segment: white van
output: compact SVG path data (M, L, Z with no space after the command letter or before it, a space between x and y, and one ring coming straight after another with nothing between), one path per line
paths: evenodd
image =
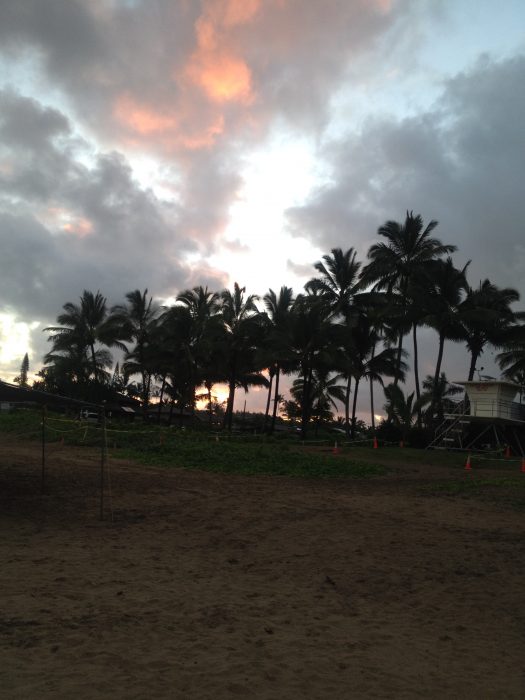
M98 413L88 409L82 409L80 412L80 420L84 420L90 423L98 423L99 419Z

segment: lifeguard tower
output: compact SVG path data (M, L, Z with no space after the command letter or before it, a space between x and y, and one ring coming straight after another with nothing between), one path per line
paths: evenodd
M465 387L466 396L451 412L446 414L443 422L438 428L434 439L427 448L434 449L481 449L502 448L510 444L519 455L524 456L522 442L525 429L525 405L514 400L521 387L513 382L501 380L481 380L479 381L459 381L454 383Z

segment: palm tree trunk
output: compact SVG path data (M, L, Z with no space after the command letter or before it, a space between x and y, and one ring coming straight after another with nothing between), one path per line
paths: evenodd
M345 396L345 429L346 437L349 438L350 436L350 404L351 386L351 382L352 378L349 374L347 381L346 391Z
M394 386L397 386L400 378L400 370L402 351L403 335L400 331L397 350L396 365L397 372L394 378Z
M418 355L417 332L417 325L415 322L413 325L413 354L415 389L416 393L417 409L417 424L418 428L421 428L421 422L422 418L421 414L420 397L421 396L420 391L419 373L418 366Z
M270 404L272 391L273 377L273 373L269 372L270 380L268 391L266 407L264 421L264 425L263 432L266 432L266 429L269 416Z
M208 413L209 427L213 426L212 425L212 414L213 416L212 407L212 383L206 380L205 385L205 386L207 390L208 400Z
M184 406L184 402L181 395L179 414L179 427L183 428L183 416Z
M173 397L172 396L170 404L170 408L168 420L168 426L171 426L172 422L174 408L175 398Z
M371 416L371 426L373 430L375 435L375 420L374 397L374 383L372 377L369 377L370 385L370 394Z
M161 421L162 405L163 396L166 384L166 375L163 375L161 389L159 400L158 419L158 423L159 425Z
M370 395L371 417L371 426L373 430L375 436L375 417L374 412L375 414L374 407L374 385L372 376L370 374L369 378L370 386ZM371 362L373 361L375 354L376 344L375 341L372 347L370 361Z
M233 412L235 393L236 375L236 355L234 354L232 358L231 369L229 381L229 391L226 410L223 423L223 427L231 431L232 428Z
M359 382L359 378L356 376L355 381L352 414L352 422L351 433L351 437L353 440L355 436L356 414L356 409L358 390Z
M96 361L96 357L95 353L94 344L90 344L91 355L93 368L93 373L95 381L97 380L98 376L98 370Z
M471 358L468 377L468 381L472 381L474 377L474 373L476 368L475 366L479 357L479 353L475 352L476 351L471 351Z
M441 368L445 338L444 333L439 333L439 343L438 356L437 360L433 386L432 400L429 413L430 413L430 420L432 420L436 402L437 396L437 390Z
M279 401L278 400L279 395L278 393L279 389L280 373L280 367L278 366L276 371L275 380L275 384L274 401L270 433L273 434L275 427L276 417L278 406Z
M229 392L227 406L226 417L226 426L230 433L232 429L233 413L236 386L235 385L235 377L231 377L229 384Z
M312 372L312 367L304 369L303 374L303 387L301 425L301 436L304 441L307 435L307 430L310 414L309 406L310 398L310 387Z

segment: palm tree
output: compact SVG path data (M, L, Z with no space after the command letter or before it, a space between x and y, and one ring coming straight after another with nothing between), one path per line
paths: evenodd
M314 293L310 295L299 295L296 299L289 320L289 338L290 360L299 370L302 376L301 421L301 431L302 439L306 439L311 407L314 371L320 369L325 365L334 366L334 356L337 349L341 344L341 339L336 325L330 321L330 308L323 297Z
M399 322L397 357L398 367L401 363L403 337L406 332L406 311L409 298L408 287L414 272L420 268L422 264L439 259L443 255L456 251L456 246L442 244L440 240L430 236L439 223L433 220L424 228L422 216L407 212L404 224L393 221L388 221L378 229L378 234L387 241L373 244L368 251L369 264L363 270L362 281L366 284L373 284L375 290L386 290L390 294L396 291L400 296L401 312ZM393 384L399 381L399 372Z
M312 294L320 295L327 304L333 317L341 319L341 325L345 326L344 337L344 349L346 358L352 354L352 335L361 307L362 297L367 296L359 293L363 286L359 276L359 272L361 265L356 259L356 253L352 247L344 252L339 248L333 248L330 254L323 256L322 261L315 263L314 268L320 273L320 277L313 278L305 285L305 289ZM346 383L344 407L345 407L345 428L348 437L350 432L350 402L352 375L349 370L349 362L341 358L339 369L343 373Z
M511 381L515 381L525 373L525 325L516 325L506 330L502 338L501 347L504 349L496 356L496 360L502 370L503 377Z
M221 295L221 313L222 321L225 332L223 336L226 378L228 382L229 391L226 411L224 419L224 427L231 431L236 387L241 386L247 391L249 386L258 385L268 385L267 381L261 374L255 360L255 354L262 338L262 318L255 304L257 297L253 295L245 296L245 287L241 287L235 282L233 292L224 289Z
M436 388L434 388L434 379L431 375L427 375L423 382L423 393L419 401L421 407L433 405L439 421L443 421L445 411L453 409L454 404L451 398L463 393L463 387L449 383L444 372L441 372ZM433 415L429 415L430 422Z
M387 402L384 407L388 420L400 429L403 438L405 441L413 424L413 420L417 413L417 409L414 400L414 392L406 396L398 385L391 384L384 388L384 392Z
M269 385L265 419L265 427L270 406L273 380L275 378L274 394L272 416L269 433L273 433L277 414L280 376L283 368L288 372L291 368L289 357L289 349L288 326L294 300L292 287L282 286L278 296L271 288L263 299L265 305L268 322L266 330L266 341L264 345L264 352L268 359L270 384Z
M486 279L475 289L468 287L466 296L461 305L461 313L464 332L464 338L471 356L468 377L468 381L473 381L476 364L486 345L491 344L499 348L503 343L505 338L505 331L509 329L519 316L511 308L511 304L519 300L520 296L517 290L510 288L499 288Z
M357 399L359 386L362 379L366 379L371 383L375 381L382 385L384 376L396 377L400 371L402 379L406 366L403 361L397 362L396 351L392 348L385 348L376 355L376 347L379 337L377 331L366 317L362 316L354 332L354 340L352 364L352 373L354 380L354 392L351 425L351 438L355 437ZM375 420L373 404L371 402L372 426L375 427Z
M183 413L185 407L193 408L195 401L195 389L198 383L197 365L195 353L196 324L191 312L186 306L176 305L167 309L160 318L161 344L163 351L163 356L159 364L164 378L163 383L164 389L171 398L170 422L174 404L177 400L181 424Z
M307 290L314 291L322 295L328 303L334 315L340 314L346 317L350 316L353 309L354 298L361 288L359 276L360 263L356 261L356 253L352 247L343 253L342 248L332 248L331 254L323 256L322 261L316 262L314 266L321 276L310 280L305 286Z
M95 381L102 382L108 378L105 368L111 365L111 354L96 347L102 345L109 347L116 347L124 351L128 349L119 339L119 333L108 313L106 298L99 291L95 294L84 289L79 305L68 302L63 307L63 312L57 318L58 325L45 328L44 331L53 333L49 338L53 345L53 351L46 356L46 362L58 356L71 357L75 356L79 362L78 372L82 372L83 358L88 355L90 362L89 374Z
M314 371L312 375L312 381L309 393L309 400L308 413L315 419L316 433L318 427L323 420L331 420L333 416L331 409L337 406L336 401L343 403L345 399L345 386L338 384L339 375L332 375L325 366ZM300 407L302 413L302 403L305 397L304 384L304 378L301 377L294 380L291 390L291 394L295 404Z
M148 290L141 291L137 289L126 294L127 303L123 305L117 305L112 308L110 324L115 328L118 335L126 341L135 343L132 349L127 348L123 369L126 382L130 376L138 373L141 377L141 396L144 418L146 415L151 392L151 384L154 367L153 356L156 350L151 344L159 313L159 308L148 295Z
M209 422L211 426L213 410L213 401L212 390L215 383L223 379L221 367L225 364L222 352L224 329L220 313L220 297L218 293L209 291L207 287L197 286L190 290L185 290L177 296L177 301L188 310L194 324L193 353L195 364L195 377L198 385L203 385L206 391L208 407Z
M461 269L455 267L451 258L449 257L445 260L436 260L427 268L429 285L428 290L428 312L425 318L425 323L436 330L439 336L438 353L434 377L433 392L434 398L429 409L431 419L438 399L438 388L445 340L461 341L463 337L463 330L460 311L464 295L468 288L465 274L470 261Z

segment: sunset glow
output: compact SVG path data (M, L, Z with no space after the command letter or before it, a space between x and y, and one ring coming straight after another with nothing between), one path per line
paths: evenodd
M147 135L172 130L177 126L177 122L174 117L165 115L155 112L153 108L141 104L128 94L117 97L113 111L114 117L124 126L140 134Z
M254 99L251 86L251 74L247 65L240 59L231 54L211 52L198 55L190 63L187 69L187 76L195 84L201 87L210 99L219 102L225 102L235 100L247 105Z

